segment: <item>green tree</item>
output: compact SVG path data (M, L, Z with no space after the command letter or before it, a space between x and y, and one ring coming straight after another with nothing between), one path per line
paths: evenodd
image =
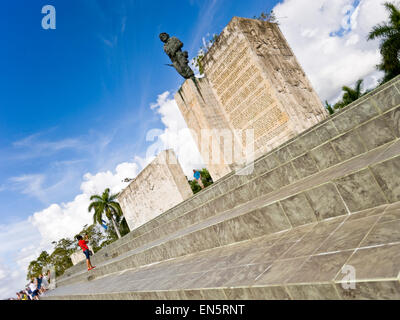
M42 269L40 265L37 260L32 260L34 261L31 261L28 267L27 278L26 276L27 280L33 279L31 278L36 277L40 274L40 273Z
M103 247L117 240L118 240L118 236L116 232L115 228L112 222L108 222L109 223L106 223L107 230L106 228L105 235L106 235L105 240L102 244L102 248ZM130 232L129 226L128 225L124 217L115 216L115 222L118 227L119 230L122 237L125 235Z
M90 200L92 201L88 208L89 213L94 208L94 216L93 214L94 223L102 224L103 213L112 223L115 231L116 231L118 238L121 238L121 234L119 229L116 223L116 217L120 217L123 215L122 210L118 202L115 201L118 195L116 194L110 195L110 189L107 187L101 196L97 195L91 196Z
M195 67L199 69L200 76L204 74L204 68L203 59L208 51L217 39L218 37L218 35L214 34L211 39L204 41L205 45L201 47L197 56L192 59L192 63Z
M341 109L353 102L357 100L366 93L362 93L362 88L363 80L358 80L354 88L351 88L347 86L343 86L342 89L344 92L342 99L342 100L338 102L334 105L334 109Z
M381 39L380 50L382 57L382 62L376 67L385 73L383 82L385 82L400 74L400 63L399 59L400 47L400 10L393 3L387 2L384 5L389 14L389 22L384 22L373 27L372 31L368 34L368 40Z
M121 231L121 235L123 236L129 233L130 231L130 229L126 220L124 216L119 222L118 220L119 226L119 230Z
M206 188L212 184L213 184L213 181L209 172L206 168L204 168L200 171L201 175L202 182L205 188ZM198 183L195 179L191 180L188 179L188 182L194 194L195 194L201 191L202 189Z
M213 181L209 172L206 168L204 168L200 171L201 173L201 177L204 187L206 188L212 184L213 184Z
M192 190L193 194L195 194L201 191L202 189L196 180L188 180L188 182Z
M101 246L102 248L114 242L114 241L118 240L118 236L112 223L113 222L109 222L105 224L107 228L105 231L105 239L102 243Z
M330 115L334 114L334 109L333 111L332 105L329 104L328 101L325 101L325 107L328 111Z
M31 261L28 267L27 278L29 280L33 277L37 277L44 272L43 269L47 267L51 264L52 264L51 258L47 251L42 251L38 258L35 260Z
M198 67L200 75L203 75L204 73L204 66L202 62L203 59L206 53L202 50L200 50L197 56L193 58L193 64L197 69Z
M260 16L255 16L252 18L262 21L266 21L271 23L275 23L277 24L279 23L277 18L273 10L269 11L271 12L266 11L261 13Z
M78 246L76 241L72 240L68 238L63 238L58 241L53 243L55 246L54 250L50 256L50 263L55 266L56 276L60 276L69 268L73 265L70 256L76 251Z
M55 246L53 251L50 255L45 251L42 252L37 259L30 262L27 272L27 278L29 281L32 277L36 277L43 273L43 269L53 265L56 271L56 276L61 276L65 271L73 265L70 257L76 250L80 250L78 243L75 239L64 238L60 240L52 242ZM104 233L97 224L85 225L79 233L81 235L88 235L89 239L89 244L92 248L94 252L96 252L106 245L118 239L118 236L113 227L112 223L109 223L108 228ZM120 228L122 236L129 232L129 228L124 218L117 216L116 220Z
M343 103L347 105L357 100L363 95L362 90L363 79L362 81L361 79L357 81L355 86L354 89L347 86L343 86L342 90L344 91L343 99Z

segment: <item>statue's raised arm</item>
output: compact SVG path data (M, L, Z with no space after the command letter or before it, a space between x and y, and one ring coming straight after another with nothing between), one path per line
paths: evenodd
M194 78L194 71L189 67L188 52L186 51L182 52L183 43L179 39L175 37L171 37L166 33L160 33L160 39L164 44L164 50L171 60L173 67L177 70L180 75L186 79Z

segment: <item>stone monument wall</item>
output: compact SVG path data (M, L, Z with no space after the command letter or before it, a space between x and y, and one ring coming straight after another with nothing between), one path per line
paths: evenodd
M118 200L120 204L127 222L131 231L135 229L193 195L190 187L175 154L172 150L167 150L160 153L155 160L146 167L119 195Z
M322 104L277 25L263 21L234 17L221 34L203 59L205 77L208 85L208 91L213 93L213 109L218 110L225 122L225 126L232 131L236 143L240 145L243 150L246 146L244 139L246 130L252 130L254 137L254 159L289 140L305 130L325 119L328 115ZM197 118L193 119L199 109L207 109L198 102L191 105L193 115L191 121L184 115L190 129ZM188 79L179 92L180 96L186 96ZM177 93L176 99L181 110L184 109ZM208 126L219 128L208 120ZM202 120L198 124L202 130ZM219 177L225 174L214 174Z
M194 81L190 80L186 81L176 95L175 99L186 122L192 133L192 135L200 150L204 150L201 154L204 162L208 164L207 167L214 181L219 179L230 172L229 164L225 163L224 159L215 159L218 154L213 158L212 150L218 149L220 155L224 153L220 143L221 137L217 134L223 130L230 130L230 126L216 99L207 79L208 78L199 78Z
M279 144L280 136L293 136L294 133L289 126L289 116L285 109L280 106L270 83L263 74L261 66L247 39L244 34L230 29L237 26L234 24L225 30L221 35L218 42L211 50L204 60L206 74L221 106L228 118L232 128L238 130L254 129L254 133L255 145L261 139L267 135L269 139L276 140Z

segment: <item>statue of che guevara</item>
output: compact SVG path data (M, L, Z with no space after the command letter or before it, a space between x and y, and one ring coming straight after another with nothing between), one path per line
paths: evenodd
M182 52L183 43L179 39L175 37L171 37L166 33L161 33L159 37L164 44L164 50L169 57L172 63L172 65L177 71L180 75L186 79L194 78L194 74L193 70L189 67L188 52L186 51Z

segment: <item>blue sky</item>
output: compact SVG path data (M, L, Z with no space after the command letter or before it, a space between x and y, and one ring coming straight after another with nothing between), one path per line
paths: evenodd
M113 1L106 0L38 1L15 0L4 2L2 6L3 17L0 22L4 47L0 52L0 65L3 75L0 79L0 187L7 189L0 193L0 201L4 204L0 210L0 223L6 223L17 217L24 217L50 203L71 200L79 189L81 176L86 172L95 172L113 168L117 163L144 152L146 147L144 135L150 128L162 127L160 120L148 106L164 91L176 89L182 82L180 76L164 64L169 63L157 34L164 31L179 36L192 57L201 45L201 38L208 33L220 32L234 15L250 17L272 6L273 2L259 1L246 2L242 1ZM44 188L57 185L42 197L33 197L22 190L23 183L14 181L16 177L39 175L47 173L40 185ZM41 6L51 3L57 10L57 30L45 30L41 28Z
M333 101L339 97L341 85L351 85L361 78L365 79L366 86L374 86L381 75L374 69L380 58L377 42L366 42L366 35L374 24L381 22L386 17L380 0L246 0L155 0L151 1L117 0L3 0L0 13L0 33L3 44L0 56L0 226L0 242L7 244L0 249L0 299L14 292L24 283L26 266L43 249L49 249L51 241L76 233L92 219L87 212L88 196L109 186L115 191L122 189L121 178L136 176L148 160L146 153L152 142L146 141L146 134L157 127L162 135L175 141L174 148L186 172L198 162L198 153L188 136L177 131L186 127L172 96L184 81L172 68L164 65L169 62L158 36L162 31L176 36L183 41L190 57L195 56L202 44L203 37L221 32L233 16L252 17L272 8L276 11L282 31L322 100ZM42 7L48 4L55 6L57 19L56 30L45 30L41 28Z

